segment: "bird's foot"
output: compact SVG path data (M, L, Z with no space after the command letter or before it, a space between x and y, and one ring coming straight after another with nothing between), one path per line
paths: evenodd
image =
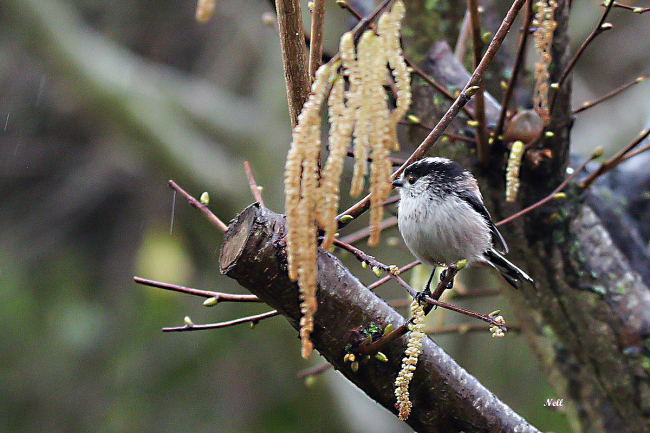
M445 289L446 290L450 290L453 288L454 282L454 278L453 278L446 284ZM447 269L446 269L442 271L440 275L440 281L443 282L447 277Z
M432 294L428 286L423 290L415 294L415 300L421 305L427 305L427 303L425 299L427 296L431 296Z

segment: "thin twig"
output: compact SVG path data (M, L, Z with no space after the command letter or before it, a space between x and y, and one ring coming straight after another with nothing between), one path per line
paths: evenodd
M375 354L381 350L389 344L399 338L405 334L409 331L409 325L411 322L411 320L406 320L403 324L392 331L388 334L384 335L374 342L361 344L356 351L362 356Z
M596 100L592 102L586 102L579 108L573 111L573 115L580 113L613 97L617 95L627 89L633 86L642 82L646 79L650 77L650 73L638 77L632 81L625 84L613 90Z
M646 12L650 11L650 7L637 7L624 4L618 2L614 2L614 7L620 8L623 9L630 10L636 13L642 14Z
M273 310L268 312L256 315L245 317L223 322L211 324L188 324L178 327L170 327L162 328L162 332L176 332L200 330L224 328L240 324L247 323L257 324L259 321L279 315L279 311Z
M391 280L391 276L389 275L384 277L371 284L367 288L371 291ZM398 274L400 275L410 270L421 263L419 260L410 263L406 265L398 270ZM394 306L390 302L389 305ZM406 305L410 305L410 302Z
M433 335L456 334L463 335L469 332L483 332L488 330L485 326L478 323L466 323L468 324L454 325L425 329L424 333L428 335ZM517 332L521 330L521 326L517 325L508 325L508 331L515 331Z
M484 166L488 165L490 154L485 116L484 89L485 89L484 80L482 79L477 82L478 90L475 97L475 108L474 112L477 124L477 154L479 162ZM483 46L478 8L478 0L469 0L467 1L471 24L472 32L474 63L474 68L477 68L481 60L481 54Z
M311 24L310 43L309 66L309 72L311 77L314 78L317 70L319 68L322 61L322 52L323 32L325 16L325 0L313 0L312 19Z
M168 180L168 186L172 189L180 194L184 198L188 201L191 206L197 209L204 214L208 221L219 229L223 234L228 230L228 226L224 223L209 209L207 205L201 203L185 191L172 180Z
M634 140L609 159L601 164L599 168L588 176L585 180L581 182L581 187L585 189L589 187L596 179L614 168L622 162L624 157L630 152L647 137L650 135L650 128L642 131L640 135Z
M591 42L599 35L613 27L610 25L604 26L606 19L614 4L614 2L610 0L607 5L597 25L579 48L569 63L561 74L556 84L554 93L549 106L549 113L552 113L556 101L561 87L574 67L578 60Z
M262 302L256 295L244 295L230 294L205 290L190 288L182 286L170 284L142 278L135 276L134 281L139 284L162 289L208 298L216 298L217 302Z
M407 120L400 120L399 123L406 125L413 125L426 130L431 131L433 127L423 123L419 119L415 119L411 117ZM476 143L476 139L453 133L445 132L442 137L447 137L452 140L456 140L465 142L470 143Z
M246 173L249 183L251 191L256 201L260 203L260 205L264 206L264 202L261 193L261 187L258 186L255 180L251 169L247 160L244 163Z
M332 368L332 365L328 363L324 363L299 371L296 375L297 378L304 378L321 374L328 370Z
M515 0L487 49L480 63L473 73L465 87L445 114L434 128L400 168L394 172L391 178L395 179L403 172L405 168L413 162L423 157L439 138L457 115L461 108L469 101L477 83L483 78L487 69L506 36L525 0ZM349 215L355 218L359 216L369 208L370 200L370 196L368 195L341 214L337 218L339 222L339 228L344 226L348 223L340 221L343 215ZM468 94L468 89L472 89L472 93Z
M584 161L572 174L565 178L565 180L547 196L539 201L524 209L494 224L498 226L505 224L514 220L535 209L549 201L555 198L558 193L562 191L579 173L581 173L589 162L599 156L600 151L598 149L592 156Z
M650 143L648 143L648 144L637 149L627 154L622 158L621 157L620 163L624 162L625 161L646 151L650 150Z
M514 66L503 97L501 106L501 110L495 131L494 136L498 138L503 132L509 104L515 89L520 70L524 67L526 55L527 42L529 34L529 30L533 19L532 0L528 0L526 4L525 17L523 26L521 31Z
M352 233L340 239L342 241L351 244L353 244L366 238L370 235L370 227L366 227L362 229ZM380 223L380 227L382 231L395 226L398 222L397 217L391 217L386 219Z

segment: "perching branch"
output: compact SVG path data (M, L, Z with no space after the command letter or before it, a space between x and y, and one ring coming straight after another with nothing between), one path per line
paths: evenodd
M382 363L374 358L360 360L358 372L354 372L343 360L348 344L358 344L350 340L352 331L373 323L382 330L390 323L397 329L406 320L365 287L332 255L324 251L318 251L318 313L315 317L315 329L311 337L315 347L333 366L380 404L394 412L393 382L406 344L406 337L402 337L382 350L389 360ZM412 382L413 411L407 422L417 431L446 433L463 431L482 432L536 432L537 430L516 414L457 364L434 343L426 338L419 362L419 367ZM282 216L253 203L233 221L225 237L220 257L220 271L238 282L282 314L294 328L299 329L300 310L297 286L289 280L286 270L286 258L284 247L285 222Z

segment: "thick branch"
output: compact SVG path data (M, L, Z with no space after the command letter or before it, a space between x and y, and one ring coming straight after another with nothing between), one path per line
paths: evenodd
M349 339L358 330L372 323L382 329L390 323L397 328L405 322L404 318L366 288L330 253L318 251L318 305L313 342L320 353L350 380L383 406L394 412L393 382L397 374L406 344L406 335L381 351L389 358L386 363L373 359L360 361L359 370L355 373L343 361L346 345L360 343ZM537 431L458 365L431 340L427 339L411 387L414 408L407 422L418 432L533 432ZM285 233L286 229L284 217L254 204L240 214L230 226L225 238L220 257L221 272L236 280L278 311L297 329L300 316L299 302L297 286L289 280L286 272Z

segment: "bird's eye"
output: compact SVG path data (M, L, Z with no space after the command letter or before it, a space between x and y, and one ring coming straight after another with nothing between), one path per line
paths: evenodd
M407 179L408 183L411 184L415 183L416 179L414 176L408 176Z

